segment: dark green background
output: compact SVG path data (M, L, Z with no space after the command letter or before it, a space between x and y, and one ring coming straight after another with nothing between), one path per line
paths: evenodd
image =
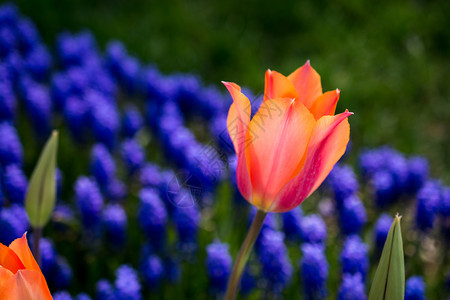
M288 74L308 59L322 76L324 90L340 88L342 92L338 112L347 108L356 114L350 119L353 142L357 149L385 144L390 144L408 154L424 154L431 160L433 176L449 179L450 113L450 17L450 1L374 1L340 0L331 2L321 1L285 1L281 3L274 1L210 1L206 0L184 1L147 1L51 0L37 1L21 0L16 2L22 12L35 21L46 41L53 46L58 33L65 29L75 31L90 28L102 48L111 39L119 39L144 63L154 62L165 72L183 71L199 73L207 83L219 84L220 80L232 81L252 88L257 92L262 90L265 69L270 68Z

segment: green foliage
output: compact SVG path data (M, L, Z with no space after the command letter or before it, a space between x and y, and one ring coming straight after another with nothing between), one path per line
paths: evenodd
M405 271L403 246L400 222L401 217L397 214L389 231L383 250L371 287L368 300L387 300L404 299L405 287Z
M217 84L222 80L232 81L253 88L257 93L263 90L263 72L269 68L288 74L309 59L322 76L325 90L340 88L342 93L338 113L346 108L356 113L351 121L353 146L358 147L370 147L389 143L404 153L425 154L431 161L435 176L448 178L450 174L444 167L450 165L448 123L450 116L450 88L447 78L450 61L448 54L450 50L450 2L445 0L431 1L366 1L342 0L329 2L288 0L279 5L269 1L208 1L204 0L186 1L179 0L161 1L52 0L32 1L18 0L18 7L35 21L50 46L58 33L65 29L75 31L88 29L92 31L102 47L111 39L122 40L129 50L145 63L155 63L164 72L197 72L209 83Z
M25 206L31 225L35 228L43 228L49 220L55 204L56 184L56 162L58 143L58 135L57 131L54 131L44 147L37 164L33 172L29 185L27 193Z

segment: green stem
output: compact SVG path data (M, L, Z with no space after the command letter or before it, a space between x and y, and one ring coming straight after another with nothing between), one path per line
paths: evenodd
M41 237L42 235L42 228L38 227L35 227L33 233L33 251L35 259L39 266L41 265L40 256L40 245L39 247Z
M242 245L239 253L234 265L232 273L229 279L226 293L225 300L235 300L241 278L246 264L248 260L250 254L256 240L260 232L265 218L267 214L266 212L259 210L258 209L251 225L247 235Z

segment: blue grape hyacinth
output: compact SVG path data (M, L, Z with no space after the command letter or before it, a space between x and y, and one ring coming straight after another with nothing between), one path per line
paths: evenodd
M3 177L4 190L9 199L11 203L22 204L24 203L27 189L28 187L28 180L21 168L17 165L13 164L6 167L4 172Z
M367 298L365 292L365 288L363 280L361 274L357 273L353 275L349 274L343 274L343 280L338 293L338 300L366 300Z
M258 254L262 267L262 276L265 282L267 289L273 293L278 294L284 290L291 281L293 274L293 268L289 258L287 249L284 243L284 234L278 231L267 229L260 234L262 235Z
M327 181L331 187L333 191L334 197L336 201L338 208L342 206L344 200L350 196L356 193L359 188L359 183L355 173L351 167L346 165L335 165L330 173L327 178Z
M302 239L304 243L324 244L326 240L327 236L327 232L326 225L322 218L319 215L314 214L308 215L302 218L301 225L301 229Z
M444 218L446 218L450 217L450 187L448 186L444 186L446 187L442 187L441 198L441 202L439 207L439 211L440 215Z
M145 162L145 154L144 150L137 140L133 139L127 139L122 143L121 148L121 156L127 168L129 174L132 174L140 168Z
M109 181L107 185L104 189L104 194L107 199L115 202L123 200L127 195L128 191L127 186L124 182L116 178L113 178L113 179Z
M294 209L290 211L286 212L282 214L282 220L284 233L286 234L286 238L293 241L297 241L301 240L302 236L301 224L303 215L303 213L300 207L301 206L299 206Z
M374 239L377 250L380 251L383 249L385 242L394 219L390 216L386 214L381 214L375 224L374 229Z
M29 228L29 223L28 216L23 206L15 204L9 207L3 208L0 211L0 244L8 245L14 240L21 237Z
M123 208L120 204L111 204L106 206L103 212L103 220L102 220L107 239L114 245L120 246L124 244L126 239L127 225L127 216Z
M103 188L107 187L110 181L114 179L116 174L116 167L114 159L105 145L101 144L95 144L91 150L90 165L91 173L95 178L98 184Z
M73 300L73 299L70 294L66 291L60 291L56 292L53 296L53 299L56 300Z
M84 293L82 293L78 294L75 298L75 300L91 300L91 296L90 298L88 295Z
M305 243L301 248L303 256L300 262L300 274L305 294L308 299L325 299L327 293L326 286L326 282L328 278L329 266L325 255L323 246L315 244Z
M6 78L1 78L0 85L0 121L13 121L15 118L17 101L12 87L8 79Z
M359 233L367 221L367 214L364 205L357 195L352 195L343 200L343 205L339 212L340 225L342 232L346 235L355 234Z
M145 188L140 191L139 196L140 201L138 213L138 218L140 226L145 233L149 238L152 244L158 249L164 244L165 239L166 227L168 220L168 215L164 204L160 199L158 191L149 188Z
M83 224L88 228L95 227L100 223L101 219L101 214L103 207L104 202L102 196L98 187L95 181L85 176L80 176L77 180L75 184L75 195L76 203L81 214Z
M66 289L70 286L73 276L73 272L71 267L69 263L66 258L61 256L57 256L55 264L48 278L49 284L53 286L54 288L59 290Z
M51 276L51 273L56 264L56 259L57 255L55 247L53 243L50 239L46 238L42 238L39 245L41 258L41 264L40 266L43 273L45 277L47 277Z
M190 253L197 248L197 237L201 216L197 205L194 203L193 205L184 207L176 207L174 215L174 219L176 228L178 235L178 240L182 251Z
M116 277L115 284L116 292L117 299L126 300L139 300L142 298L141 291L141 287L137 273L133 268L128 265L121 265L116 271Z
M385 207L390 204L394 201L396 196L395 187L395 181L393 175L387 171L383 170L374 173L371 180L371 184L375 200L376 205L379 207Z
M26 55L25 62L25 68L34 79L42 83L47 77L50 71L52 64L52 58L48 50L45 46L41 44L35 47Z
M341 255L341 259L342 269L343 273L347 273L352 274L360 273L364 279L368 271L369 267L368 249L368 245L363 242L360 237L356 235L348 236L345 241Z
M34 128L37 133L43 136L47 135L50 131L52 120L52 104L49 92L47 88L39 84L34 83L29 83L31 84L27 89L25 96L25 106L30 117Z
M226 289L229 276L231 272L232 264L232 260L231 256L229 252L229 247L226 243L221 243L218 241L216 241L211 244L207 246L206 251L207 255L205 265L206 263L207 272L210 284L211 289L216 293L224 293Z
M147 187L158 188L162 181L162 177L160 168L156 165L151 163L145 163L143 167L141 168L139 176L139 182L143 187Z
M116 139L120 128L120 122L118 109L113 101L106 99L105 96L98 92L90 91L86 97L86 101L90 104L91 108L91 120L93 128L93 132L95 137L97 141L106 145L109 149L113 149L116 143Z
M123 133L126 137L131 138L143 127L144 123L143 117L136 106L131 106L126 108L124 114L122 124L122 129Z
M441 186L440 182L431 180L426 182L422 188L418 191L417 196L416 219L416 223L419 229L423 231L433 228L435 218L438 211L441 199Z
M23 148L16 130L13 125L7 122L2 122L0 125L0 163L2 166L6 166L10 164L15 164L22 165L23 161Z
M152 254L147 256L141 261L140 266L140 272L145 285L147 287L152 290L158 288L158 287L164 278L165 274L165 270L163 261L156 255Z
M415 194L424 184L428 178L429 174L429 164L427 159L419 156L415 156L417 157L412 157L408 159L408 177L406 187L407 191L411 194Z
M118 300L116 296L115 291L113 286L110 282L105 279L101 279L97 282L96 287L96 295L95 299L98 300Z
M425 283L422 277L420 276L412 276L406 281L405 294L405 300L425 300L427 299L425 293Z

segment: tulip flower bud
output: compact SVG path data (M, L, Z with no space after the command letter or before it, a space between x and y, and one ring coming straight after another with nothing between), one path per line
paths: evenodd
M53 210L55 204L56 184L56 161L58 141L58 134L55 130L45 146L42 152L31 178L26 197L26 202L25 206L28 214L31 225L36 228L43 228L49 219Z
M383 250L372 284L368 300L400 299L404 299L405 287L405 279L404 256L400 222L401 216L397 215L394 219L385 244Z

